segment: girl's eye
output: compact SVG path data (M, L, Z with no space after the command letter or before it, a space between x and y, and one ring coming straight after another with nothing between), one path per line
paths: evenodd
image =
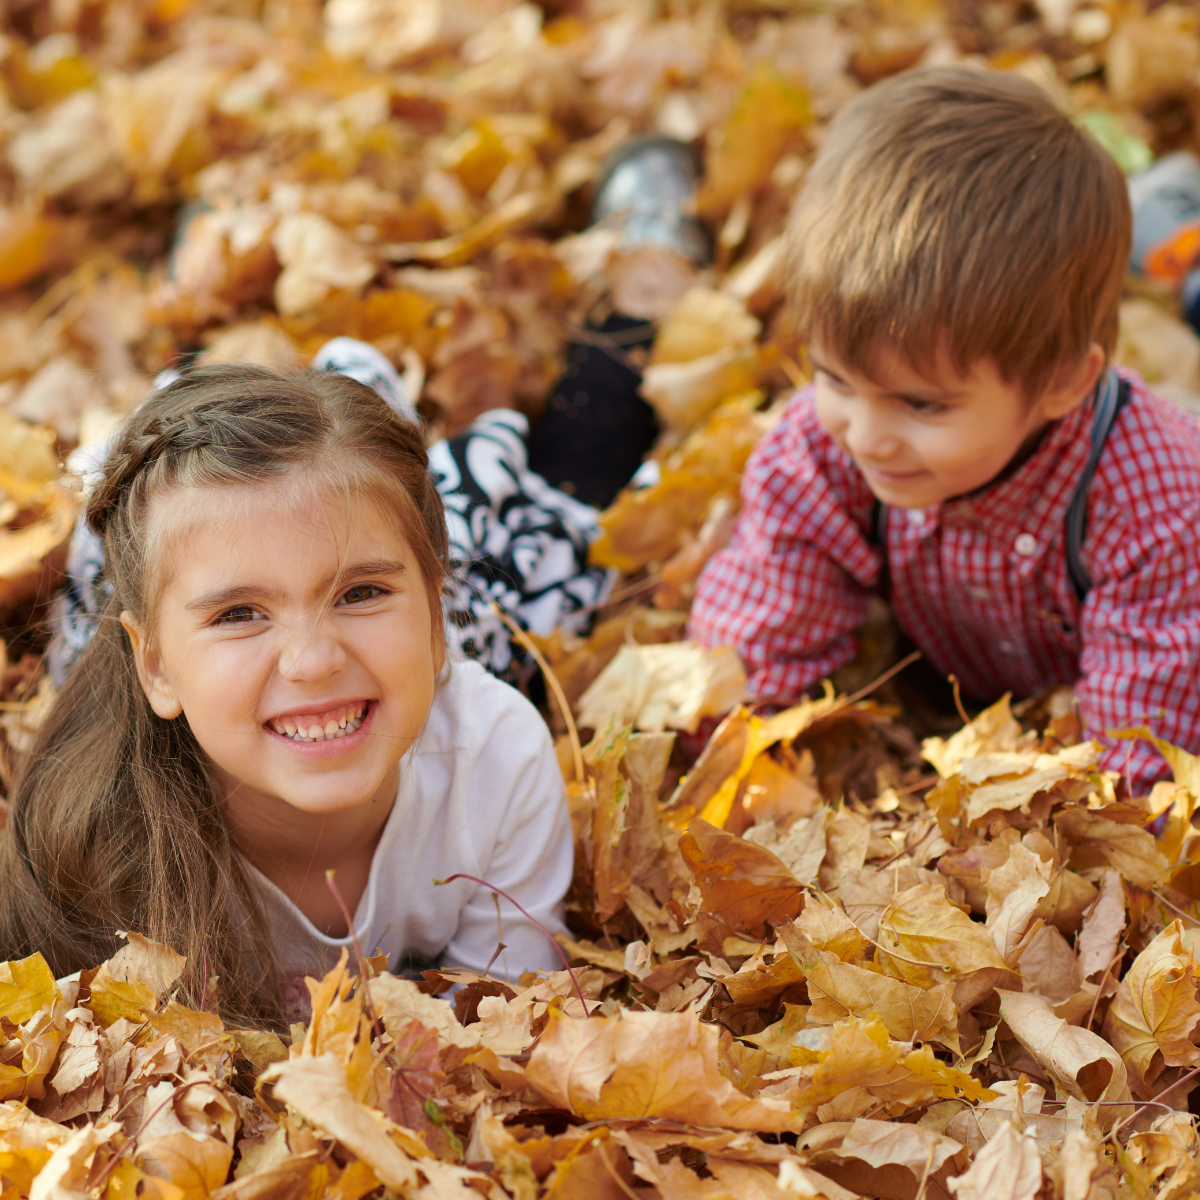
M384 590L377 585L371 584L363 584L352 587L343 594L340 603L345 604L356 604L375 599L386 594Z
M226 611L216 619L215 624L246 624L258 619L263 619L264 615L254 608L247 606L240 606Z

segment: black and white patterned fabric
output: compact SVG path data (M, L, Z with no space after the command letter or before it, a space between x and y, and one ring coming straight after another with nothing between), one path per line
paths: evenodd
M587 566L588 545L598 535L597 511L554 488L527 468L527 419L513 410L493 410L482 415L463 434L430 447L430 461L444 503L451 550L453 577L446 590L444 606L449 643L464 657L476 659L498 675L511 671L514 656L507 629L491 606L493 601L527 629L544 636L560 625L573 632L585 632L595 608L605 598L613 578L607 569Z
M455 439L438 441L429 448L430 468L443 500L449 535L452 574L444 587L443 605L448 647L458 657L476 660L495 674L514 679L524 659L491 603L495 602L522 627L543 636L560 626L582 634L612 585L612 572L587 565L588 545L598 535L597 510L564 494L528 469L526 417L509 409L486 412ZM81 517L73 533L67 561L68 584L55 602L49 663L52 679L59 684L92 637L104 595L102 543ZM346 374L372 387L405 419L418 419L394 366L373 346L345 337L328 342L314 359L314 367ZM85 489L99 478L111 441L77 450L68 465L83 477ZM164 373L155 383L163 387L177 375Z

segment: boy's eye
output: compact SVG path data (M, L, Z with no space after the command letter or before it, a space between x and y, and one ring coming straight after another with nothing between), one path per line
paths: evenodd
M345 604L351 604L362 603L379 597L386 594L384 590L377 585L372 584L354 585L343 594L340 603Z
M945 411L945 405L935 401L909 397L904 397L903 402L911 411L924 415L934 415Z
M225 611L216 619L215 624L242 624L263 618L263 614L248 606L239 606Z
M844 392L850 392L850 387L846 382L824 368L816 367L816 374L822 378L826 385L837 391Z

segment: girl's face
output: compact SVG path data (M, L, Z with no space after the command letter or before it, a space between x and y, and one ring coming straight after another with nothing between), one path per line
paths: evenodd
M152 517L171 533L153 646L127 614L122 617L134 645L141 683L156 713L168 719L184 716L224 785L230 820L243 825L284 806L309 814L331 814L395 796L398 762L419 735L431 708L441 650L435 647L429 589L393 515L375 503L362 503L349 519L343 504L298 474L257 487L177 488L153 501Z

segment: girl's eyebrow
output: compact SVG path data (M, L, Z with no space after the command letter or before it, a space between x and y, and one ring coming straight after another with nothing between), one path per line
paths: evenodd
M207 592L185 604L185 611L197 613L208 612L216 609L249 603L269 597L270 589L252 585L235 585ZM397 560L380 559L376 560L366 560L340 568L336 574L323 581L318 590L325 591L335 590L346 579L365 576L386 576L402 574L407 570L405 563Z

